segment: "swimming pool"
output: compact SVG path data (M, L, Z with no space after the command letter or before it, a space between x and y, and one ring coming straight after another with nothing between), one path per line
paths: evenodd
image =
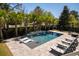
M26 36L28 37L36 42L37 45L40 45L47 42L51 40L55 40L53 39L56 38L62 35L62 34L55 32L44 31L40 32L30 33L30 34ZM30 44L29 43L29 45L30 45Z

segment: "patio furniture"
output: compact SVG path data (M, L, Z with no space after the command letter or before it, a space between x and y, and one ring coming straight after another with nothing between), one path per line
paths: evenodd
M59 44L55 45L57 46L52 46L50 51L49 52L55 55L59 56L64 54L66 48L65 45L63 49L63 45Z
M29 39L22 42L25 43L26 43L34 41L35 40Z
M53 49L61 53L64 53L64 50L61 49L56 46L54 46L50 48Z
M18 39L22 42L26 40L28 40L28 37L24 37L26 38Z
M65 40L61 40L68 43L72 43L72 42Z
M66 38L65 40L69 42L72 42L74 40L68 39Z
M52 46L51 51L52 54L56 53L54 54L59 56L60 55L61 55L75 51L76 47L78 43L77 42L76 44L77 40L75 37L68 37L68 40L67 38L67 37L61 41L60 44L59 44Z
M53 55L60 56L64 53L62 53L63 51L61 50L62 52L59 51L58 50L60 49L56 50L58 48L54 47L56 48L51 48L51 50L49 52L53 54Z
M60 41L64 44L70 45L71 43L63 41Z
M78 37L78 34L71 34L72 37Z
M67 49L67 46L64 46L60 44L58 44L57 47L64 50Z

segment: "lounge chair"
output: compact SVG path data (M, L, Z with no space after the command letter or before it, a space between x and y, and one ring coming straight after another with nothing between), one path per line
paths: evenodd
M34 41L35 40L29 39L22 42L25 43L26 43Z
M64 44L70 45L71 43L66 42L64 41L60 41Z
M72 37L78 37L78 34L71 34Z
M59 44L58 45L57 47L64 50L68 48L67 47L63 45Z
M72 43L70 41L62 40L63 42Z
M21 41L21 42L29 39L26 37L19 40Z
M72 42L73 40L68 39L64 39L67 41Z
M52 46L51 49L50 51L49 49L49 52L57 56L63 55L65 53L65 49L60 49L62 48L57 47L57 44L56 46Z
M51 47L51 51L53 49L58 52L63 53L64 53L64 50L61 49L56 46L52 46L54 47Z
M58 55L62 55L66 52L67 48L68 48L66 44L62 45L63 44L57 44L54 46L52 46L50 51L49 52L53 53L54 55L54 53Z
M52 48L49 52L57 56L61 56L63 53L62 54L63 51L60 52L58 48L58 50L56 50L56 46L55 48Z

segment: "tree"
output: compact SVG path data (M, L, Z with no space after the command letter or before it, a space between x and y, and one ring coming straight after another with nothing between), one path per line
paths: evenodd
M43 20L42 18L43 22L44 25L46 31L47 30L48 22L48 17L49 19L48 14L48 12L46 10L43 15Z
M79 16L77 11L73 10L69 12L71 13L70 14L74 15L77 20L78 20Z
M68 26L67 27L69 15L69 10L67 6L64 6L63 13L62 11L60 18L59 16L59 21L58 28L63 30L67 28Z
M31 19L30 20L32 21L33 27L34 32L36 28L36 26L35 26L37 21L37 17L33 12L31 15Z
M35 15L39 16L42 15L43 9L38 6L33 10L33 11Z
M50 29L51 25L54 25L54 19L55 21L53 14L52 16L51 12L48 12L48 20L47 18L48 25L47 25L50 31Z
M28 18L32 20L33 25L33 29L36 30L36 24L39 25L37 23L40 16L42 15L43 11L38 5L30 14L31 18ZM39 27L38 25L37 27Z
M6 20L5 26L6 24L5 28L9 29L7 28L9 27L7 23L9 20L8 21L9 17L8 18L9 14L9 13L11 9L11 7L9 3L0 3L0 10L5 10L5 11L7 15L5 15L5 22Z
M9 16L10 18L9 25L15 25L15 34L17 37L18 34L17 29L18 31L17 26L17 14L15 12L11 12Z
M57 26L59 22L59 19L55 18L52 20L52 22L53 28L57 29Z
M23 17L21 13L19 13L11 12L9 16L10 18L9 22L7 22L11 25L15 25L15 32L16 34L14 35L18 36L18 29L17 25L20 24L18 25L22 24L23 19L22 21Z
M39 31L40 30L41 30L42 25L43 21L43 15L40 15L37 20L37 23L38 27L37 25Z
M0 10L3 9L1 10L5 10L9 11L10 7L10 4L8 3L0 3Z
M15 25L15 32L16 34L14 35L18 36L18 29L17 25L20 24L18 25L22 24L24 16L23 12L22 11L22 4L16 3L15 6L12 7L11 5L11 12L8 13L8 17L6 18L8 18L7 25Z
M25 33L27 33L27 28L29 21L28 21L30 17L29 15L24 13L23 15L24 19L23 17L24 20L23 20L25 28Z
M4 28L5 22L5 18L4 20L6 13L5 15L5 11L4 10L0 10L0 36L2 41L3 39L3 34L2 29Z
M44 25L45 23L45 30L46 30L48 26L49 30L50 28L53 23L54 17L51 13L52 12L45 11L43 14L43 20L42 18Z
M77 20L73 14L70 14L68 24L69 22L69 26L72 28L77 28L78 21Z

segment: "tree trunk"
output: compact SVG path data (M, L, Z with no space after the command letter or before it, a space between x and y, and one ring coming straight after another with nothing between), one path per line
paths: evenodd
M48 26L48 30L50 30L50 23Z
M45 24L45 29L46 31L46 27L47 27Z
M1 27L0 30L1 42L3 39L3 35Z
M39 30L41 31L41 23L39 26Z
M27 33L27 25L28 25L25 21L25 33Z
M9 29L9 24L6 24L7 29Z
M27 30L28 22L27 20L29 19L25 19L24 22L25 30L25 34L27 34Z
M18 31L17 24L15 24L15 32L16 38L18 35Z
M25 26L26 32L27 34L27 25Z
M35 32L35 22L33 25L33 29Z
M45 27L46 32L47 30L47 28L48 24L46 22Z

